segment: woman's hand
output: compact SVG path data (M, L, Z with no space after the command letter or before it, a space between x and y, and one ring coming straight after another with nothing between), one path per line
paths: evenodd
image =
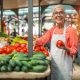
M57 47L61 49L64 49L64 51L66 47L64 46L66 45L61 46L58 45Z
M68 52L70 52L69 47L68 49L65 45L63 46L57 46L58 48L66 50Z

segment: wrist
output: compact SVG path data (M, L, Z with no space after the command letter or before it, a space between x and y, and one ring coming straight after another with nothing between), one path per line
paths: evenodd
M65 47L65 50L68 52L70 52L70 49Z

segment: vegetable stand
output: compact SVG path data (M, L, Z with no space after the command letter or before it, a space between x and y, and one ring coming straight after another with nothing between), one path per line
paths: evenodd
M29 54L25 54L22 52L18 52L14 51L10 54L8 54L4 55L6 54L1 54L0 57L0 80L4 80L5 79L9 80L10 79L11 80L12 79L16 80L14 79L23 79L21 80L25 79L29 80L30 79L35 79L33 80L38 79L42 80L43 77L44 79L45 80L45 78L47 78L50 74L50 62L47 58L44 53L40 52L33 52L33 56L29 58L28 55Z

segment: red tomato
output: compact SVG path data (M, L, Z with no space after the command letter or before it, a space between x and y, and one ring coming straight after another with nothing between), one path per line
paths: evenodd
M17 42L17 44L16 42L14 46L16 47L20 47L21 45L21 44Z
M24 43L22 43L21 46L23 49L25 47L26 49L26 44Z
M34 48L34 51L39 52L40 50L36 48L35 50Z
M15 49L17 52L20 52L21 48L22 47L19 47Z
M35 45L34 50L40 51L40 46L36 46Z
M4 51L2 54L6 54Z
M6 52L7 51L7 47L3 47L3 51Z
M19 51L24 53L26 52L22 49Z
M59 47L63 47L64 46L64 42L62 40L58 40L56 43L56 46Z
M28 52L27 48L23 48L24 53L27 53Z
M15 46L11 46L12 51L16 50L16 47Z
M0 54L4 53L3 52L3 49L1 47L0 49Z
M40 48L41 51L44 51L45 49L42 45Z
M47 56L49 56L49 54L47 50L43 50L45 51L41 51Z
M7 55L8 54L12 52L11 48L8 48L7 46L6 51Z

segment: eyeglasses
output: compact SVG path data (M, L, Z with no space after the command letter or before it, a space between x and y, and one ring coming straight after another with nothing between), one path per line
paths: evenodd
M64 12L62 11L60 12L55 12L52 14L57 16L59 15L62 16L64 15Z

